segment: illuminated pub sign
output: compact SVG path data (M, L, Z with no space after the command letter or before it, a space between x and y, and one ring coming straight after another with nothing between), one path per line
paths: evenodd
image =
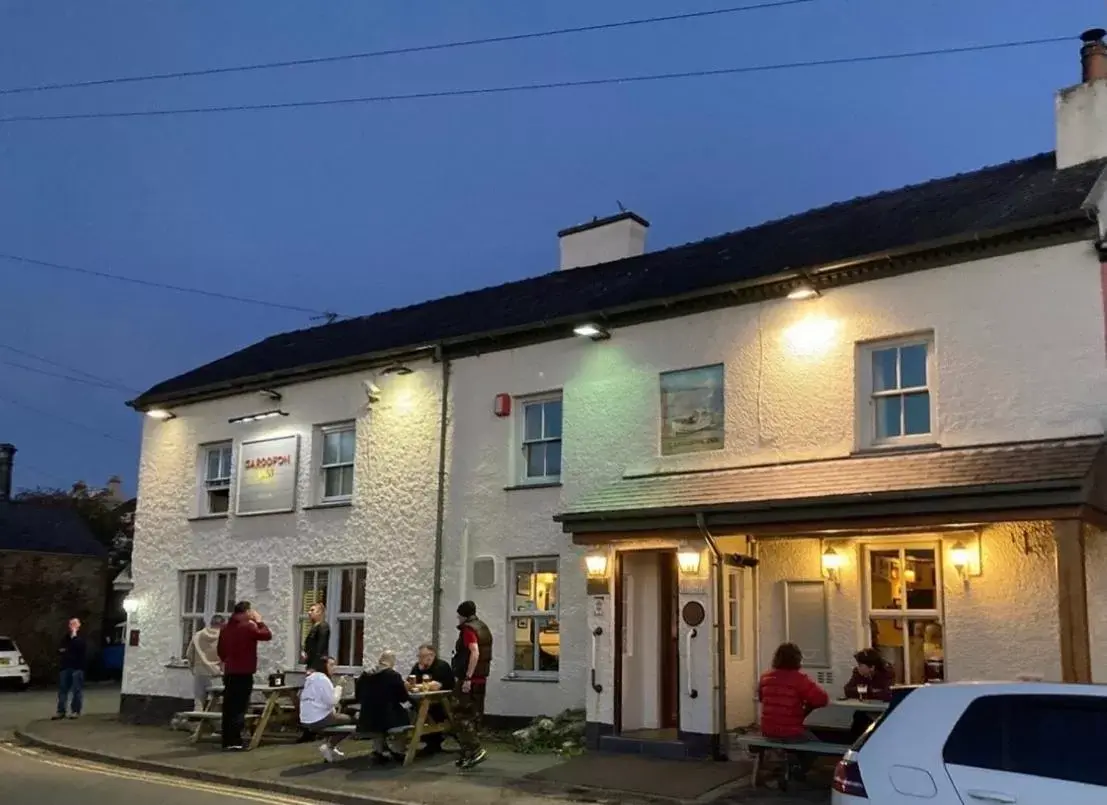
M239 453L237 500L237 515L251 515L295 511L298 447L298 435L242 443Z

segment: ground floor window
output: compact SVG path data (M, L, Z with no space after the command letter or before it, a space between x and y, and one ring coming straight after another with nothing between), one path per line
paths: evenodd
M558 615L558 557L510 559L508 578L511 587L509 591L508 643L512 646L512 673L516 675L556 676L559 669L561 639Z
M944 630L942 612L941 548L938 543L865 545L865 592L870 645L878 651L894 670L896 682L900 684L916 684L944 681L946 674L944 652Z
M365 566L323 566L297 569L298 641L293 654L298 658L311 624L308 613L313 604L322 603L326 608L325 620L330 627L330 652L340 667L358 668L364 665L365 594L367 571Z
M181 573L180 584L180 618L181 630L180 657L184 657L194 634L209 625L213 616L218 615L229 617L235 604L236 582L236 570L206 570L204 571L186 571Z

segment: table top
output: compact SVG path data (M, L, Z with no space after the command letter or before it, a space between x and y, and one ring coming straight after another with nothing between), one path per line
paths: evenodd
M253 692L258 693L268 694L286 692L293 692L301 690L302 686L292 685L277 686L259 685L255 685L252 689ZM209 692L214 693L221 693L225 692L225 686L221 685L214 685L209 688Z
M830 700L829 705L857 710L877 712L882 712L888 709L889 703L885 701L869 699L865 700L853 699Z
M409 698L415 699L428 698L441 698L449 695L453 692L447 689L441 689L441 690L421 692L417 691L408 691Z

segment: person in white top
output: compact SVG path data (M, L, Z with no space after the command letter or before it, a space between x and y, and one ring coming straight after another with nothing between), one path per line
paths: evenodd
M299 716L301 724L307 732L317 733L330 726L344 725L352 723L350 718L336 711L342 696L342 687L334 685L331 679L335 666L335 660L330 657L321 657L314 663L307 676L300 695L300 705ZM346 757L337 747L348 735L331 735L319 746L319 750L326 762L332 762Z

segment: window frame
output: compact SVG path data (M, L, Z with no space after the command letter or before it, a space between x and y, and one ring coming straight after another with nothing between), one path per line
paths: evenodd
M326 574L327 580L326 594L323 602L326 606L326 622L330 628L330 643L327 649L329 655L335 656L338 670L347 673L359 672L365 665L365 646L368 568L367 564L350 563L294 566L293 570L295 590L295 627L293 635L296 642L293 648L294 666L299 669L304 669L301 653L306 632L305 625L308 621L307 607L304 606L305 590L304 578L306 573ZM361 664L343 664L338 662L341 658L337 657L339 646L341 625L345 622L362 621L361 640ZM341 610L343 572L354 572L353 598L356 607L358 592L358 574L362 575L362 612ZM356 643L351 645L355 654L347 659L355 660L357 649ZM358 631L354 626L354 635Z
M561 389L544 393L514 398L517 409L516 440L518 447L519 463L516 474L516 483L521 486L560 484L563 476L564 462L563 444L564 434L564 398ZM545 437L528 440L526 436L526 414L528 406L537 405L545 405L554 402L561 403L561 422L560 435L556 437ZM559 462L559 472L555 475L529 476L529 446L537 444L545 445L558 442L561 452L561 458ZM545 414L543 410L543 433L545 433Z
M318 438L318 449L316 457L314 477L317 488L315 499L317 505L333 505L351 502L356 484L357 427L356 419L316 426ZM328 435L347 432L352 432L354 437L353 454L349 462L337 462L330 464L325 464L326 446L326 439ZM351 474L350 494L327 496L327 471L349 467Z
M937 419L937 373L935 339L933 331L922 331L885 339L861 342L857 344L855 360L857 381L857 423L858 443L862 448L873 449L934 444L938 442ZM872 358L877 351L923 345L926 349L926 386L902 387L876 392ZM877 412L876 399L898 397L902 400L907 396L925 391L928 395L929 411L929 429L927 433L882 437L877 436ZM901 404L901 424L905 425L905 407ZM901 370L897 357L897 376Z
M741 627L743 597L744 593L744 579L741 570L734 568L728 568L726 573L724 589L724 603L726 614L726 651L729 658L735 660L741 660L745 659L744 631Z
M516 622L521 619L531 619L530 628L536 642L538 638L534 622L537 618L547 618L557 624L559 629L559 646L565 646L561 629L560 605L561 601L561 556L554 554L510 557L505 560L506 568L505 578L507 582L506 620L507 644L509 653L507 677L511 679L536 680L557 680L560 675L561 664L559 650L558 661L558 669L553 671L535 668L528 670L515 668L514 648L515 644L514 636L517 629ZM534 575L537 564L551 562L556 566L556 599L554 609L522 611L513 606L516 593L516 567L523 564L530 564ZM537 643L535 649L535 664L538 665L539 653Z
M197 509L199 517L225 517L229 515L233 507L232 493L235 479L235 450L233 440L228 439L200 444L199 449L197 478ZM213 479L208 478L209 456L216 451L220 451L220 464L225 450L228 465L226 469L228 475ZM213 511L211 505L211 492L217 490L227 490L227 509L223 511Z
M864 646L872 648L872 624L874 620L891 621L903 621L904 637L904 684L922 684L921 680L908 679L911 666L910 642L906 633L911 621L935 621L941 627L944 645L946 626L944 615L944 545L941 539L928 540L880 541L867 542L861 545L862 627L865 633ZM898 609L873 608L872 603L872 552L898 550L901 566L906 570L906 552L913 550L933 550L935 559L935 607L931 609L913 609L908 607L906 594L903 598L903 605ZM944 676L948 680L949 672L948 664L944 664Z
M179 658L183 660L192 636L196 633L195 622L202 617L205 627L210 625L211 619L214 615L222 615L229 619L233 611L237 594L237 568L226 567L214 569L181 570L178 574L178 598L177 613L178 645L181 651ZM188 581L191 577L197 579L197 590L200 578L204 579L205 593L205 602L202 608L193 607L186 612ZM217 609L218 597L218 584L220 576L226 576L229 581L224 590L225 609ZM190 629L185 628L185 620L191 621Z

